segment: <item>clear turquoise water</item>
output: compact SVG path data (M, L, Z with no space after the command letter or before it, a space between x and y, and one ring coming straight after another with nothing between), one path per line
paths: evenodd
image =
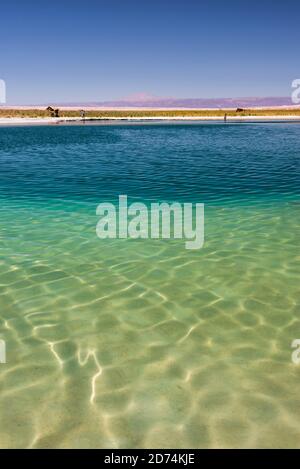
M300 222L300 124L180 124L55 126L0 128L0 337L7 343L7 364L0 364L0 447L156 447L161 448L176 447L300 447L300 367L291 362L291 342L300 336L300 270L299 266ZM205 203L205 246L199 251L187 251L182 240L101 240L96 237L96 205L103 201L116 201L119 194L127 194L132 201L194 201Z

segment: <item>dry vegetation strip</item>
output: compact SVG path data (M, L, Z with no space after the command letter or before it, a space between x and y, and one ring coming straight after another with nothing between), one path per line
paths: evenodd
M86 118L124 118L163 117L205 117L224 116L225 112L229 116L239 117L240 116L285 116L289 115L300 116L300 108L290 109L292 108L279 108L277 109L248 109L241 112L237 112L233 110L196 110L114 110L86 110ZM12 109L0 108L0 118L37 118L50 117L49 112L45 110L33 109ZM64 118L73 117L80 117L80 114L79 110L60 110L59 116Z

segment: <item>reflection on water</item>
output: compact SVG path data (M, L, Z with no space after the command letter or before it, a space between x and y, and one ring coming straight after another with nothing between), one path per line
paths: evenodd
M300 126L177 126L165 126L33 128L0 129L0 220L0 337L7 343L7 364L0 364L0 447L154 447L158 448L211 447L299 447L300 435L299 367L291 362L291 342L300 336L299 303L299 174ZM112 200L120 193L146 200L195 200L206 203L206 241L203 249L195 251L184 250L184 240L99 240L95 233L97 204L106 197Z

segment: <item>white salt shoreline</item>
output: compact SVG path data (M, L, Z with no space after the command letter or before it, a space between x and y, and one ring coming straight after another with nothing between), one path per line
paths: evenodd
M0 118L0 126L15 125L31 125L35 124L39 125L44 124L44 125L65 123L97 122L118 121L140 122L147 121L224 121L224 116L179 116L173 117L167 116L123 117L107 117L88 118L84 119L78 117L58 118L52 118L48 117L44 118ZM271 122L282 121L287 122L300 121L300 116L288 115L281 116L279 115L269 116L241 116L237 117L233 116L227 116L227 121L234 122Z

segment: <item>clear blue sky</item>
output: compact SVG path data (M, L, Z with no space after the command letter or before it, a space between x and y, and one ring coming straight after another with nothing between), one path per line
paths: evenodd
M0 3L0 77L7 82L7 99L9 104L109 100L144 91L158 96L191 97L289 96L291 92L291 81L300 76L300 1L240 0L201 1L183 0L120 1L116 0L49 0L45 1L9 0Z

